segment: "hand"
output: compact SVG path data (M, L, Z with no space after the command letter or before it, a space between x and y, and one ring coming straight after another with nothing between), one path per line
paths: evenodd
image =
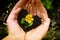
M9 35L2 40L24 40L25 34L25 33L22 28L18 25L17 18L19 11L20 13L21 8L17 8L17 9L11 12L7 20L7 25L9 34L7 34Z
M30 10L29 11L33 16L36 15L40 18L42 19L42 24L38 26L38 27L27 32L26 35L25 40L41 40L46 34L49 28L50 20L48 17L47 12L43 5L42 5L41 1L37 0L32 0L32 2L36 2L36 5L33 4L33 7L31 4L33 3L28 4L31 6L29 6L25 9ZM28 8L29 8L30 9L28 9ZM33 10L32 11L32 9L33 9Z
M22 0L18 1L18 2L12 10L7 20L8 33L8 36L2 39L3 40L24 40L25 34L25 33L21 27L19 26L17 21L18 13L20 12L21 8L23 8L25 4L27 1L25 0Z

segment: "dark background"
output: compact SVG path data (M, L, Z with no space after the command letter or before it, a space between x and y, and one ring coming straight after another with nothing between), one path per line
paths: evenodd
M60 0L42 0L43 3L48 12L49 17L51 20L51 22L49 30L47 33L46 37L43 38L43 40L59 40L60 38ZM8 33L7 28L5 22L6 24L6 20L11 10L18 0L0 0L0 40L6 36L7 34L8 36Z

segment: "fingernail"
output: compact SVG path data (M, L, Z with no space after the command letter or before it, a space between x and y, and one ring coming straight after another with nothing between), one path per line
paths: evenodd
M17 9L22 9L20 7Z

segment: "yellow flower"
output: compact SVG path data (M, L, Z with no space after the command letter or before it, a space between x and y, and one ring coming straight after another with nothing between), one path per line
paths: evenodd
M31 14L27 14L25 18L26 22L31 23L33 20L34 22L33 16Z

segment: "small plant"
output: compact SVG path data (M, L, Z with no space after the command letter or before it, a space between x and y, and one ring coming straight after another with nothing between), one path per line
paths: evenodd
M31 14L27 14L26 17L21 19L21 24L23 24L25 28L30 27L33 25L34 18L33 17Z

